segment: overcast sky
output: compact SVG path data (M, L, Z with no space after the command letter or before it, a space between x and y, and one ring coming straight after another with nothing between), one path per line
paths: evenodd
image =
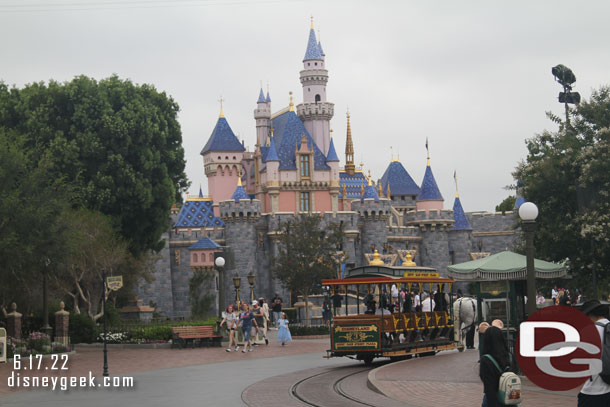
M81 73L99 79L115 74L138 83L149 83L173 97L182 108L179 116L187 162L186 173L192 184L191 193L197 193L200 182L207 189L200 152L218 119L220 94L225 100L223 109L230 126L252 151L256 139L253 114L261 80L270 86L273 112L287 106L289 89L295 92L295 104L303 100L299 75L306 47L311 14L320 33L329 73L328 100L336 105L332 122L337 150L344 166L346 108L350 109L356 162L363 161L365 171L371 170L374 180L381 177L391 158L390 145L414 180L421 183L426 163L425 138L429 138L433 171L447 208L452 208L455 190L452 171L457 170L461 200L466 211L491 210L510 193L502 188L512 182L511 171L526 154L524 140L543 130L557 128L545 116L545 111L563 113L556 94L561 90L551 74L551 67L561 63L571 68L578 78L574 88L587 100L594 88L610 83L610 23L610 1L373 1L139 0L0 0L0 80L17 86L51 79L66 81Z

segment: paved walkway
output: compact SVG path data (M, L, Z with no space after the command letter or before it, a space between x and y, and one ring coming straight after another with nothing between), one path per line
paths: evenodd
M388 397L404 402L407 407L421 407L440 406L447 407L480 406L483 394L483 386L479 378L478 350L468 350L462 353L456 352L443 352L435 356L418 358L386 365L374 370L369 373L369 384ZM526 379L522 378L523 394L524 402L519 406L524 407L559 407L576 406L578 389L567 392L552 392L539 388Z

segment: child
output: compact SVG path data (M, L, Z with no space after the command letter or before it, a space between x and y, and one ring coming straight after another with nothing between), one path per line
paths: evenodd
M288 327L288 321L285 313L281 313L281 319L279 320L278 341L282 343L283 347L287 341L288 342L292 340L290 331Z

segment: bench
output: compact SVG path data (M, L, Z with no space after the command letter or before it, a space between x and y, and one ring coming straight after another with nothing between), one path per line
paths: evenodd
M205 345L206 346L221 346L222 335L217 335L214 331L214 326L183 326L179 327L172 327L172 347L177 347L181 348L191 341L192 347L195 347L195 343L197 342L199 346Z

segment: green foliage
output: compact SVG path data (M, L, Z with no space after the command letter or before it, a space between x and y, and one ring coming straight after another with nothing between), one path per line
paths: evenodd
M529 154L526 161L517 168L514 174L515 179L523 181L523 194L526 199L537 204L539 208L535 241L536 257L554 261L567 261L575 278L574 283L577 287L586 287L592 292L592 270L595 269L598 277L598 289L608 292L610 257L610 158L610 88L603 87L592 94L591 100L583 102L574 109L570 126L562 122L559 132L545 131L526 142Z
M320 335L329 335L329 328L326 326L290 326L290 331L292 336L299 336Z
M95 342L98 335L98 329L95 323L87 315L70 313L69 326L69 334L71 339L71 343L75 344L80 343L91 343Z
M509 196L503 200L500 204L495 207L495 211L504 213L509 211L513 211L515 204L516 200L516 196Z
M114 326L119 325L121 321L120 318L120 313L112 302L107 302L106 307L106 311L102 317L98 319L97 324L103 324L105 318L107 326Z
M132 332L132 339L139 341L147 341L158 340L169 341L172 337L172 326L154 326L150 327L135 329Z
M149 85L136 85L128 80L122 80L115 76L99 81L80 75L69 82L32 83L21 89L10 89L0 82L0 132L9 133L23 148L30 163L46 160L48 165L45 179L63 180L73 188L79 204L110 216L113 224L127 240L134 254L162 247L160 237L167 227L169 211L173 203L180 200L180 193L188 186L184 170L185 163L180 128L177 118L179 107L171 98Z
M290 308L282 307L282 312L284 312L290 324L297 321L297 315L296 308Z

